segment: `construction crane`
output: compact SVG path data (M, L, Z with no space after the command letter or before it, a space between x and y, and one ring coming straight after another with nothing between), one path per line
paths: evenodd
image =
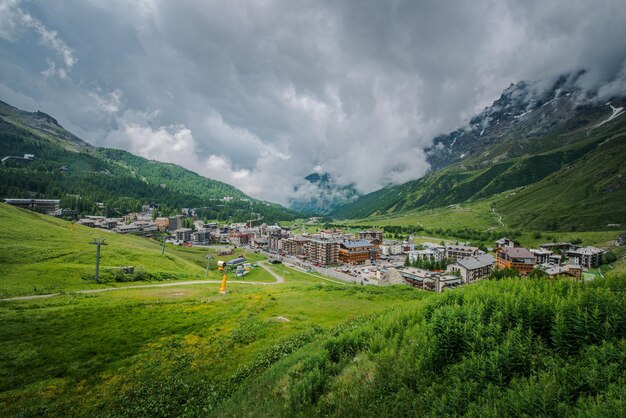
M219 292L219 293L223 294L227 294L226 287L226 283L227 279L226 270L227 267L226 262L220 260L220 261L217 262L218 270L222 272L223 275L222 280L221 286Z

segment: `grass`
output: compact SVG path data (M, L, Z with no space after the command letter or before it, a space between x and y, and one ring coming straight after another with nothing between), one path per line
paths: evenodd
M0 204L0 223L3 233L0 237L0 297L40 294L124 285L130 284L112 281L110 272L117 267L131 265L153 280L166 279L205 279L206 255L211 254L211 264L208 279L217 280L222 278L216 269L217 251L213 249L166 246L165 255L161 255L161 244L155 241L132 235L121 235L108 231L80 226L66 221ZM83 278L93 277L95 270L95 245L88 244L95 238L106 239L107 245L101 248L101 273L104 280L110 280L105 284L99 284ZM264 271L254 271L240 279L252 281L275 281ZM250 252L236 251L233 255L218 258L228 260L243 254L251 262L259 261L265 257Z
M184 359L193 358L185 372L185 379L191 382L201 378L208 382L222 382L244 365L251 363L266 350L286 339L320 328L324 330L356 317L383 311L391 306L402 306L431 296L408 287L387 291L362 287L311 283L312 276L292 273L287 284L278 286L250 286L239 284L229 284L230 293L225 296L217 294L217 285L175 287L135 290L122 290L94 295L70 295L39 301L0 302L0 416L34 415L45 412L53 416L68 415L94 416L115 410L119 393L131 392L140 386L155 383L154 370L165 373ZM288 270L283 266L275 269L286 274Z

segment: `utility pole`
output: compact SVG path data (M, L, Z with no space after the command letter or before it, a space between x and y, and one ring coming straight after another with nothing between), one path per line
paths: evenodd
M165 245L166 239L165 235L162 240L162 248L161 255L164 255Z
M94 239L90 244L95 245L97 246L96 255L96 262L95 279L96 283L100 283L99 280L99 271L100 255L100 251L101 245L109 245L107 244L106 244L105 240L100 241L99 239L95 238Z
M207 278L208 276L209 271L210 257L211 259L210 253L206 256L207 260L206 275Z

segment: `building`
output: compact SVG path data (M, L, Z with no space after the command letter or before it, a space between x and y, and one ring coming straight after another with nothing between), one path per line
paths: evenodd
M548 243L540 244L540 248L544 250L549 250L555 252L566 252L572 250L574 250L579 247L569 242L559 242L555 243Z
M183 217L180 215L175 215L177 216L170 217L168 223L168 230L171 231L175 231L183 228Z
M402 243L399 241L383 241L379 247L381 251L381 255L388 256L397 255L402 254L403 250Z
M434 262L438 262L444 259L445 255L445 250L435 249L430 249L426 248L428 249L418 250L412 251L408 253L410 263L414 263L419 260L426 261Z
M287 239L283 240L282 247L283 252L289 255L300 256L307 255L308 251L308 245L309 241L308 239L292 237Z
M402 253L407 253L415 250L415 245L413 242L404 240L402 243Z
M454 263L447 266L447 272L460 275L463 284L472 283L489 275L491 272L495 263L494 257L488 254L474 256L458 260Z
M508 247L520 247L520 243L511 239L504 237L495 242L495 248Z
M457 245L446 245L446 254L447 258L461 259L476 256L480 254L480 251L478 247Z
M315 264L324 265L329 265L338 264L338 259L340 244L336 241L318 239L314 239L309 241L308 252L309 261Z
M573 277L577 279L581 279L582 275L582 267L578 265L568 265L562 266L549 263L546 263L539 266L539 268L545 272L549 277L555 277L563 275Z
M157 217L154 222L156 225L159 231L164 231L168 229L169 227L169 218L165 217Z
M401 275L409 285L420 288L424 290L434 291L439 293L446 289L451 289L461 284L461 278L451 274L446 273L432 272L425 270L410 267L399 270Z
M528 250L522 247L502 247L497 249L496 250L496 263L500 269L509 268L517 270L519 274L526 275L533 270L535 263L535 256Z
M56 212L60 210L60 200L56 199L29 199L9 198L5 198L4 202L13 206L38 212L49 214Z
M538 249L530 249L530 251L535 257L535 264L545 264L550 262L550 256L552 255L552 251L542 249L536 250Z
M100 227L104 229L113 229L118 226L119 222L119 220L110 218L105 218L107 219L103 219L100 223Z
M361 264L369 260L373 261L377 260L379 251L377 247L368 240L362 239L363 240L349 241L345 241L341 242L338 257L341 262L349 264Z
M201 244L210 243L211 241L211 230L207 229L199 229L197 230L191 234L191 241L195 243Z
M188 228L179 228L175 230L174 229L173 233L176 240L180 241L187 242L191 241L191 237L192 229Z
M79 219L76 223L80 225L92 228L95 228L96 226L96 221L92 219L86 218L81 218L83 219Z
M278 253L282 252L283 248L283 244L284 238L280 235L271 235L267 237L268 243L268 251L276 253Z
M592 268L599 267L602 262L602 255L605 251L595 247L589 246L588 247L584 247L574 250L570 250L567 254L569 259L569 263L582 266L588 268Z
M249 235L245 233L234 232L229 235L229 242L234 245L239 246L245 245L248 244L249 240Z
M132 223L125 225L123 224L119 225L113 229L114 232L123 234L126 233L135 233L140 232L142 231L142 227L133 223Z
M357 240L366 240L371 242L372 241L377 240L380 242L384 241L383 240L383 232L379 231L371 230L365 230L357 233Z

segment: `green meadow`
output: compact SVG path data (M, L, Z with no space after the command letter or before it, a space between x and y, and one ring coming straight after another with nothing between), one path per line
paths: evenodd
M350 416L624 416L626 412L626 279L623 259L604 272L606 277L587 283L559 280L508 279L484 282L436 295L407 286L377 287L337 283L322 276L298 271L283 265L263 264L285 280L281 283L260 266L243 278L230 278L227 295L218 294L220 276L214 266L218 249L167 247L163 257L159 242L80 227L60 220L0 205L0 226L4 232L0 240L0 295L7 297L53 293L58 295L36 299L0 300L0 416L22 417L43 416L59 417ZM89 280L95 258L94 237L108 239L102 254L103 271L130 264L144 273L118 281L106 275L101 285ZM582 239L599 242L608 238L602 233L590 233ZM260 254L244 253L251 262L263 262ZM207 252L212 255L208 281L205 277ZM79 291L104 289L112 290L87 294Z

